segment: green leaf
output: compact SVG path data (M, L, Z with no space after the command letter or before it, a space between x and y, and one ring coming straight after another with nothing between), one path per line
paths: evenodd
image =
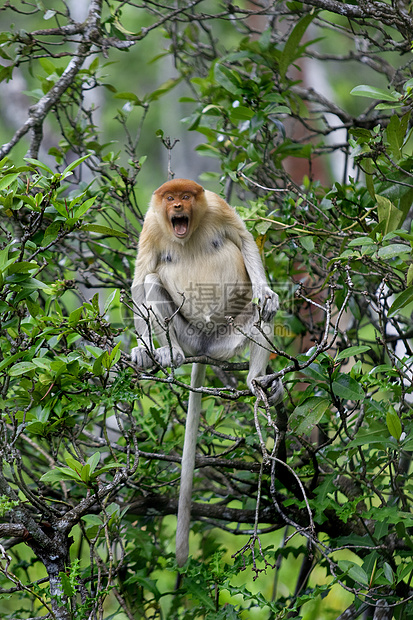
M134 104L135 105L142 105L142 101L137 97L137 95L131 92L118 92L114 97L119 99L126 100Z
M328 383L328 375L326 370L317 360L307 367L302 370L303 374L309 376L313 379L319 382ZM304 355L300 358L300 361L305 361L306 357Z
M52 175L55 173L51 170L52 169L42 162L36 159L27 157L24 157L23 159L33 165L48 172Z
M96 376L100 376L102 375L104 371L103 372L102 366L107 367L106 364L106 358L108 358L108 354L105 350L95 361L92 368L93 372Z
M299 49L299 44L306 30L314 18L316 14L309 13L302 18L295 26L286 42L283 50L280 56L279 63L279 71L281 78L285 78L288 69L292 62L298 58L300 54Z
M360 96L387 101L398 103L400 100L400 95L394 91L391 94L389 91L380 89L367 85L359 85L351 90L350 94Z
M46 284L40 281L35 278L26 278L22 284L23 288L26 290L32 290L30 291L42 289L45 293L49 294L53 294L53 290Z
M406 277L406 281L408 288L413 282L413 263L409 266Z
M409 115L407 114L400 119L398 115L394 114L391 118L386 130L386 134L392 156L397 162L402 156L402 149L405 139Z
M220 150L216 147L212 145L208 144L200 144L194 149L198 152L201 152L203 155L211 157L218 158L220 157Z
M81 519L89 526L95 526L100 527L102 526L102 522L101 518L97 515L91 514L86 514L81 517Z
M161 592L158 589L156 585L156 581L153 580L141 575L135 573L134 575L129 578L126 582L128 584L138 584L143 587L150 592L155 596L156 600L159 600L162 596ZM226 619L226 616L222 617Z
M386 431L384 426L383 428L375 430L366 429L362 429L352 441L347 445L347 449L363 445L370 444L380 444L394 447L394 440L387 436Z
M362 246L367 245L376 245L371 237L365 236L367 237L359 237L352 240L348 243L348 247Z
M105 367L105 368L109 369L118 362L121 356L121 352L120 348L121 342L118 342L118 343L112 350L108 355L107 360L105 357L102 361L102 363Z
M343 572L347 574L355 581L363 585L369 585L369 580L367 574L362 567L355 563L349 560L339 560L338 563L339 567Z
M104 473L113 471L115 469L121 468L124 466L120 463L117 463L113 461L109 463L98 469L94 472L93 478L94 478Z
M27 424L26 429L29 434L39 435L41 436L45 434L48 425L45 423L37 421L32 421Z
M410 286L404 291L397 295L389 309L388 316L390 317L394 316L397 312L409 304L413 302L413 286Z
M90 153L86 155L82 157L81 157L74 161L68 166L65 169L61 174L61 178L63 179L70 175L72 171L88 158L89 158L91 154Z
M86 230L84 231L94 232L102 234L106 236L120 237L127 238L127 234L117 230L104 226L92 224L85 224L80 226L80 230Z
M5 80L9 81L12 77L13 70L14 66L10 65L11 66L3 66L0 70L0 82L4 81Z
M40 357L42 358L33 358L32 362L35 366L44 370L50 371L52 366L53 361L49 359L44 357Z
M87 200L75 210L74 216L76 219L79 218L87 212L88 210L93 204L95 202L96 196Z
M363 519L365 518L369 519L372 518L382 523L386 521L392 524L397 524L402 523L407 528L411 528L413 525L413 516L411 512L404 511L398 506L381 506L379 507L371 507L360 515Z
M89 463L86 463L83 467L82 465L80 472L80 476L83 482L88 483L90 480L90 470L91 468Z
M80 482L81 480L78 474L69 468L63 467L55 467L54 469L50 470L41 476L40 480L46 482L59 482L63 480L74 480Z
M364 393L362 388L355 379L348 375L341 374L337 380L333 382L332 386L334 394L341 398L348 400L360 400L364 399Z
M11 265L9 269L9 274L20 273L27 273L31 271L33 271L39 268L39 267L36 262L31 261L33 262L21 261L23 262L16 262Z
M60 229L64 224L61 220L53 221L47 228L45 232L43 237L42 244L44 247L57 240ZM66 213L65 217L69 214Z
M380 103L375 106L376 110L393 110L402 106L402 100L401 100L397 103Z
M204 589L201 588L198 579L194 579L186 575L186 583L191 596L201 603L202 606L206 612L206 610L215 611L215 604L214 602Z
M87 460L87 465L88 463L90 467L90 471L92 474L95 470L100 461L101 456L99 452L95 452L94 454L90 456Z
M52 62L47 58L41 58L40 57L39 62L42 67L47 75L51 75L56 73L56 67L54 63Z
M73 327L77 325L81 317L83 311L83 307L80 307L71 312L68 318L68 322L69 326Z
M12 258L8 259L10 247L14 244L12 243L11 243L7 245L0 251L0 270L1 272L5 272L8 268L11 265L15 262L17 255L16 253Z
M157 100L162 96L174 88L178 84L179 84L182 78L177 78L173 79L171 78L164 83L158 88L148 95L144 97L144 102L151 102Z
M390 259L403 254L411 252L411 248L405 244L399 244L391 244L387 246L380 248L378 252L378 256L383 259Z
M369 582L368 576L362 567L361 567L356 564L355 564L349 569L348 573L349 577L353 579L355 581L363 585L364 585L368 586Z
M74 596L76 594L76 590L75 589L71 583L69 578L64 572L60 572L59 575L60 581L62 586L63 592L65 596L70 597Z
M10 173L12 174L7 174L0 179L0 191L5 189L11 185L19 176L19 173Z
M39 315L40 312L42 312L40 305L33 301L30 297L30 296L25 297L25 302L27 306L29 312L31 316L35 318L35 317Z
M16 353L11 356L6 357L5 359L0 362L0 371L4 370L4 369L10 365L17 359L23 355L24 355L24 351L21 351Z
M82 466L82 465L79 461L68 454L65 458L66 462L70 469L76 472L77 473L79 472Z
M34 363L30 362L21 362L16 364L11 368L9 369L8 374L13 377L15 377L23 375L35 369L36 365Z
M214 68L214 77L217 83L230 93L234 94L238 94L239 90L242 86L243 83L238 73L225 67L224 65L217 63Z
M237 106L239 107L232 108L229 113L230 118L233 123L236 123L240 121L248 120L252 119L255 113L254 111L244 106Z
M0 264L0 272L7 272L8 268L15 262L15 258L12 258Z
M319 421L327 410L330 404L328 400L318 397L311 397L306 399L303 403L296 407L290 417L289 423L292 430L299 435L308 434Z
M308 252L312 252L314 249L315 245L314 241L314 237L310 236L304 236L299 239L299 241L303 248Z
M67 206L63 203L61 203L56 200L52 204L56 211L66 219L68 219L70 216Z
M384 562L383 567L383 571L384 575L388 582L392 584L394 581L394 574L392 569L390 565L386 562Z
M394 206L390 200L385 197L378 195L376 195L377 206L378 210L378 215L379 223L385 222L385 229L381 232L385 235L398 228L402 222L403 216L403 212Z
M371 158L365 158L363 164L365 172L365 178L366 186L370 195L373 199L375 198L374 181L374 176L376 168Z
M390 406L387 412L386 417L386 421L387 427L391 435L399 442L402 432L402 427L401 422L399 416L394 407Z
M106 300L104 306L103 314L106 314L110 307L113 302L118 303L119 303L120 297L120 291L119 289L115 289L109 296Z
M359 346L355 346L347 348L342 351L337 355L336 360L347 359L345 358L351 357L364 352L371 350L371 347L366 345L361 345Z

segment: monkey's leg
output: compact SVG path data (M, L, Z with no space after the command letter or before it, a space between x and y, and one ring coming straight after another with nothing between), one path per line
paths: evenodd
M179 329L183 329L182 322L184 321L177 312L177 308L162 284L157 273L147 275L143 284L138 284L132 288L132 295L134 303L135 327L138 339L138 346L131 350L132 361L142 368L147 368L154 365L154 361L163 366L178 366L182 364L184 359L184 354L178 338ZM162 346L158 349L153 349L151 330L151 326ZM173 317L170 323L166 326L166 320ZM167 334L169 334L169 343Z
M182 461L182 466L178 509L176 543L176 558L179 566L183 566L188 558L189 548L189 538L191 511L191 501L197 439L200 415L202 394L191 391L189 397ZM191 387L202 387L205 376L205 365L195 363L192 368L191 379Z
M176 305L163 285L157 274L149 274L145 279L145 295L147 303L151 308L153 315L152 326L161 347L154 351L154 357L159 364L163 366L179 366L184 362L185 356L182 346L182 341L181 334L187 327L187 323L178 310Z
M271 323L264 323L261 325L262 331L255 326L256 325L251 326L249 333L250 339L250 355L249 370L247 378L247 384L251 389L251 381L257 377L266 374L266 370L270 355L270 343L273 337L273 327ZM268 338L269 342L265 339Z
M270 343L272 342L274 330L273 324L265 322L261 324L261 331L254 325L250 331L251 340L250 345L250 357L249 372L247 378L247 385L254 394L254 387L251 381L267 374L267 365L269 361L270 353ZM270 394L268 399L270 404L277 404L283 397L283 386L281 380L277 379L269 386Z
M151 320L149 304L147 303L145 282L134 282L132 288L132 296L134 316L134 324L138 342L138 345L131 350L131 356L132 360L139 368L148 368L154 365L153 356L154 351L152 342L151 331Z

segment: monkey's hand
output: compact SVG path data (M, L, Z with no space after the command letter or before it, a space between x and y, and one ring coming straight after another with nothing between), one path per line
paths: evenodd
M164 367L177 367L182 365L185 360L185 356L182 350L175 347L164 346L159 348L154 351L154 356L158 364Z
M265 321L271 321L274 317L277 312L279 307L278 296L271 288L267 286L258 285L253 287L253 298L254 302L259 306L260 310L261 318Z

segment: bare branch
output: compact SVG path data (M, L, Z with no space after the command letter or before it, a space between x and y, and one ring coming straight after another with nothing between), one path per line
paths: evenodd
M8 143L4 144L0 150L0 159L6 156L22 137L30 131L32 132L31 143L28 152L28 156L32 158L37 158L39 148L42 136L42 125L49 111L57 102L64 93L71 85L75 77L81 68L95 41L99 36L100 23L102 4L102 0L91 0L89 8L88 17L83 28L82 39L75 54L69 63L62 75L49 92L44 95L38 102L29 109L29 117L22 127L17 130L13 137Z

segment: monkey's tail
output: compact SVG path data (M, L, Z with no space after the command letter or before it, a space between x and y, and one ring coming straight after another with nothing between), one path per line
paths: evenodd
M176 558L179 566L183 566L188 558L189 548L189 536L191 512L191 501L197 439L200 415L202 394L190 391L184 441L178 509L176 541ZM195 388L203 386L206 369L204 364L193 363L191 378L191 387Z

